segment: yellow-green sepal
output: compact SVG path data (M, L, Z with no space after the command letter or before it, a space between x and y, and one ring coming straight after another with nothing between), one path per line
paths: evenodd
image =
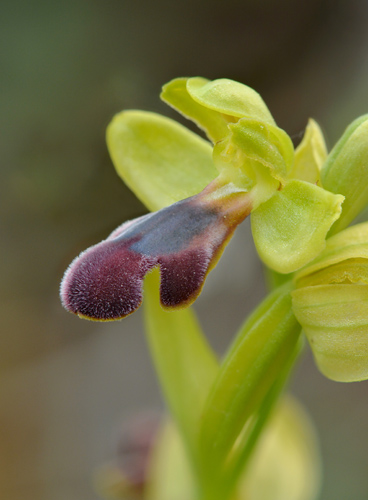
M313 119L309 119L303 139L295 151L295 158L293 167L289 174L290 179L291 178L302 180L313 184L320 185L320 170L327 157L327 150L323 134L318 124Z
M327 377L335 381L350 382L368 379L368 285L361 284L357 285L347 284L328 284L299 288L292 292L293 311L308 338L317 364L321 372Z
M118 174L139 199L152 211L157 210L194 195L204 189L218 174L212 160L212 149L209 143L173 120L154 113L132 110L122 112L114 117L107 129L107 143L110 155Z
M227 135L229 131L227 126L230 118L225 116L217 111L204 106L200 104L192 98L187 89L187 83L190 78L176 78L163 86L160 96L163 101L178 111L184 116L192 121L207 134L208 138L214 143L220 140Z
M189 78L187 85L188 92L193 99L201 105L225 115L239 118L244 117L263 121L269 124L275 124L274 119L260 95L253 89L241 83L228 79L219 79L212 81L199 77Z
M331 226L341 213L341 204L344 198L340 195L335 195L319 187L303 181L291 180L285 186L283 190L277 192L268 200L252 212L251 220L253 237L258 252L265 265L281 273L289 273L297 270L315 258L324 248L326 235Z
M323 187L332 192L341 194L345 196L345 201L340 219L336 222L331 230L331 234L334 234L348 226L353 220L368 204L368 115L364 115L353 122L346 130L341 138L330 153L321 171L321 178Z
M274 124L272 116L259 94L249 87L240 83L227 79L220 79L212 81L199 77L192 78L177 78L164 85L161 95L163 100L182 114L193 121L204 130L210 139L215 143L227 136L229 132L228 123L235 122L242 117L246 117Z

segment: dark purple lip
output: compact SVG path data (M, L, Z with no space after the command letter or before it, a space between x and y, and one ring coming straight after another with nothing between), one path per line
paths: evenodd
M245 205L244 214L239 213L238 195L233 195L234 202L228 195L225 204L218 200L207 201L208 189L206 194L201 193L156 212L125 223L112 233L107 239L83 252L74 260L65 273L61 286L61 300L66 309L82 317L101 321L120 319L134 312L141 305L143 281L145 275L155 267L159 267L161 276L160 295L162 305L167 308L182 307L193 302L200 292L206 276L215 263L222 250L238 223L248 215L250 209Z

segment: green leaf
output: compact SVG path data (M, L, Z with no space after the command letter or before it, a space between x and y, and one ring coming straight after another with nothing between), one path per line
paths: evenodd
M341 212L341 204L344 196L333 194L319 187L303 181L293 180L288 182L282 191L278 191L275 195L252 212L251 221L254 241L259 254L264 263L271 268L281 273L289 273L298 269L316 257L325 247L325 238L328 231Z
M335 381L350 382L368 379L368 285L336 284L331 285L327 284L300 288L292 292L294 313L306 334L310 343L316 362L321 372L327 377Z
M212 81L199 77L194 77L187 80L187 90L191 97L198 103L203 106L228 116L241 118L244 117L261 121L274 125L274 120L266 105L260 95L250 87L235 81L227 79L219 79Z
M321 171L321 176L323 187L334 193L339 193L345 196L345 201L340 219L333 226L330 233L334 234L340 231L350 224L354 219L368 204L368 115L364 115L353 122L346 130L341 138L332 150L327 159Z
M204 130L211 141L215 143L225 137L229 132L228 126L229 120L226 116L195 101L188 92L187 87L188 78L177 78L164 85L160 96L162 100L178 111L187 118L195 122L198 127Z
M322 131L317 123L312 119L310 119L307 126L303 139L295 151L295 159L293 167L288 177L305 181L314 184L320 185L320 170L327 157L327 150Z
M216 469L221 468L246 422L260 404L294 350L299 337L300 328L291 310L290 283L274 292L259 306L242 327L236 339L221 365L220 371L208 397L202 416L200 437L202 460L213 473Z
M107 128L107 143L112 160L119 175L140 200L152 211L160 209L178 201L196 194L202 190L218 175L212 161L212 149L209 143L174 121L154 113L139 111L125 111L115 116Z
M171 312L163 311L159 301L159 274L157 270L147 276L145 280L145 316L146 330L152 355L164 394L171 413L178 426L191 457L195 461L197 457L199 422L201 411L209 390L218 371L218 363L213 352L207 343L201 331L200 327L192 310L188 309Z

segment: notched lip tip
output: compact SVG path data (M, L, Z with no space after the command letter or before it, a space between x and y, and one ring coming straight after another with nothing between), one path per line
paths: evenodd
M81 319L85 319L90 321L97 322L105 323L108 322L119 321L124 319L132 314L137 311L138 307L139 308L141 304L141 302L136 308L125 314L117 316L111 317L98 317L84 314L84 313L78 311L74 311L66 308L68 312L69 312Z
M90 315L85 314L79 311L72 308L70 304L70 301L66 300L64 296L60 294L61 302L64 309L69 313L73 315L78 317L79 319L83 319L88 320L94 322L99 322L103 323L106 322L119 321L123 319L137 311L137 309L142 305L142 300L137 307L133 309L128 313L113 317L98 317Z
M89 316L83 314L78 312L74 313L70 311L81 319L83 319L94 322L106 323L108 322L119 321L125 318L129 315L136 311L131 312L126 315L112 318L100 318Z
M196 300L197 300L201 293L204 285L205 280L204 278L202 285L198 291L197 292L186 299L182 300L178 303L174 304L165 304L163 301L161 293L161 286L160 289L160 294L159 301L160 305L164 311L169 312L173 312L185 309L193 305Z

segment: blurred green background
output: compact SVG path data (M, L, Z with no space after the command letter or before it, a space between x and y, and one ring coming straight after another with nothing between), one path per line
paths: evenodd
M161 85L175 76L227 77L246 83L261 93L279 125L299 142L309 116L314 117L324 128L330 147L350 121L368 111L368 1L299 0L188 1L79 0L49 1L3 0L0 7L0 222L1 226L0 293L0 498L6 500L97 500L92 484L93 469L114 458L123 422L139 413L163 407L146 348L140 312L119 323L97 324L79 320L63 311L59 303L58 288L64 269L81 250L107 236L122 221L145 213L145 209L117 177L108 156L104 140L105 128L114 113L127 108L147 109L176 117L158 98ZM320 435L324 467L323 500L349 499L364 500L368 499L368 383L346 385L329 382L318 373L308 352L296 372L291 390L307 405ZM221 354L244 317L265 294L261 267L253 248L247 221L238 231L195 305L205 330Z

